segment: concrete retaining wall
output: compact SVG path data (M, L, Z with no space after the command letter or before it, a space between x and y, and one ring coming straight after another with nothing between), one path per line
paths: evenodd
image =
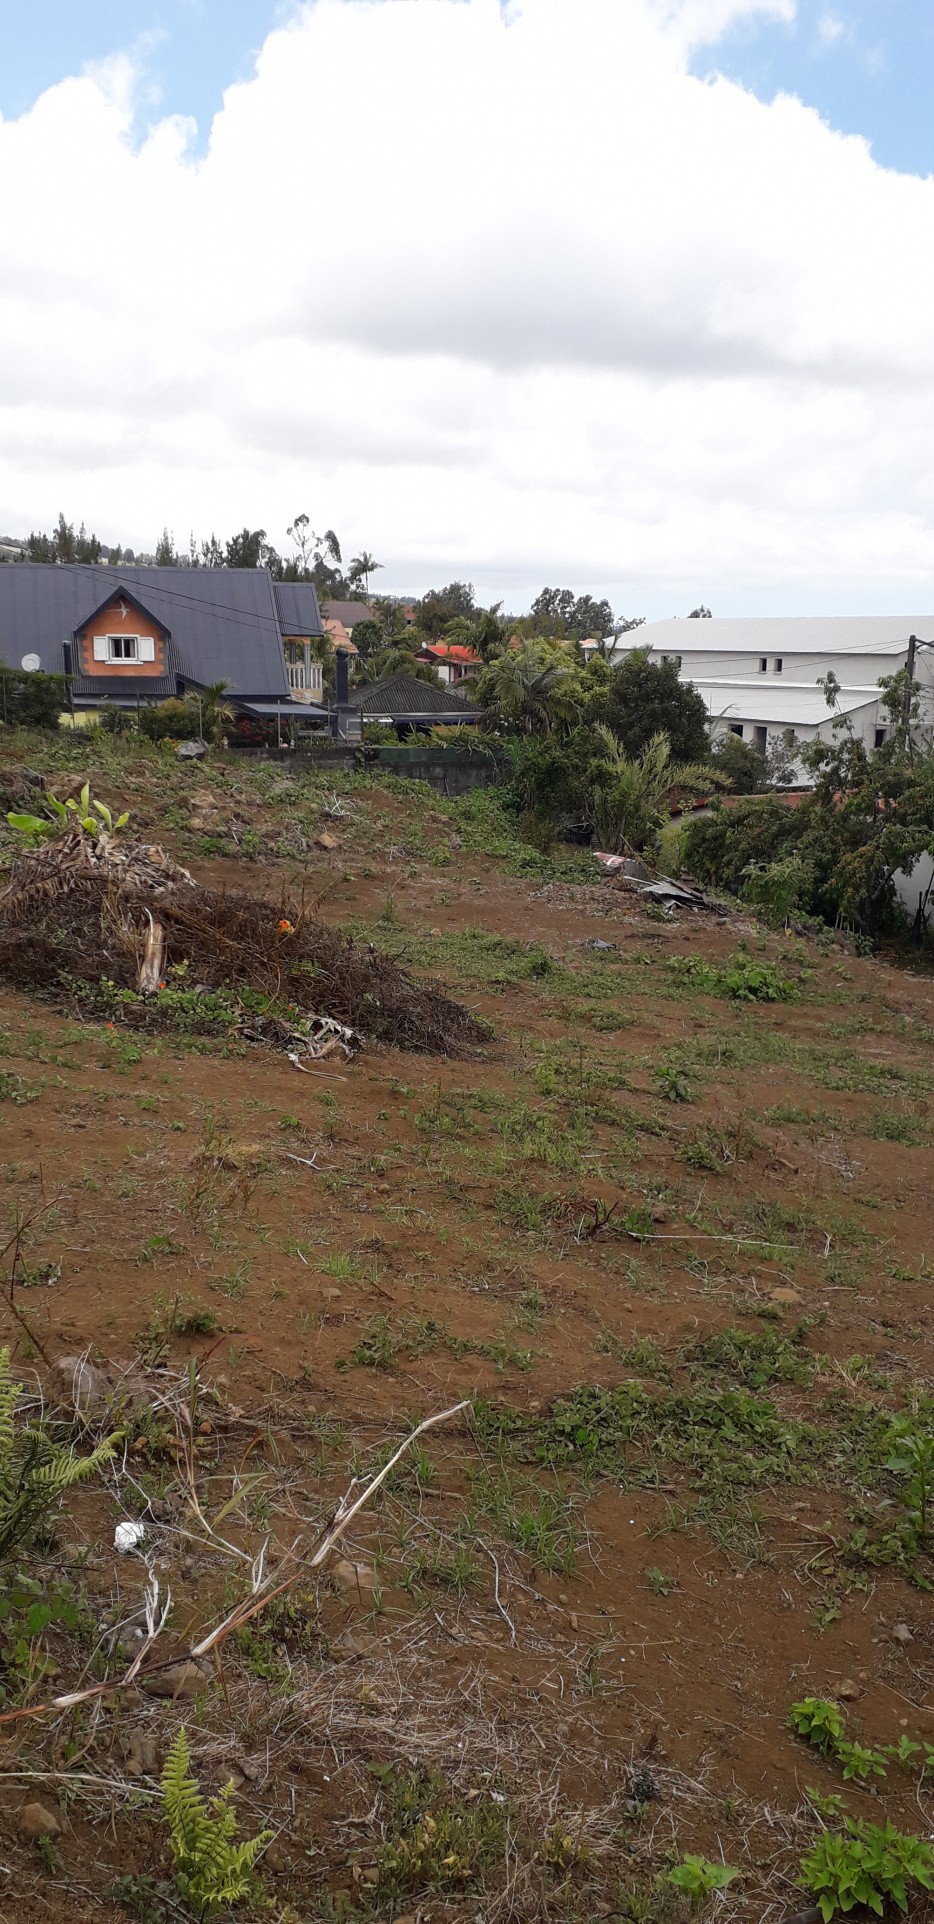
M361 767L374 774L382 770L410 780L424 781L440 794L455 796L492 785L502 778L503 759L496 751L472 753L464 750L404 745L374 745L363 748L327 741L293 751L262 748L239 748L237 753L278 763L294 770L303 769L320 772L350 772Z

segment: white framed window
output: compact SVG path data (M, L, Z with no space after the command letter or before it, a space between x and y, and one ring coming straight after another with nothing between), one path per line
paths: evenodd
M128 634L114 634L93 637L93 657L95 662L110 663L153 662L155 658L155 643L152 637Z
M742 739L745 731L742 723L734 723L729 725L730 732Z

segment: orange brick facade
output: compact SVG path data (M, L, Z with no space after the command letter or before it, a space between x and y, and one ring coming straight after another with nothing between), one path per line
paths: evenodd
M115 677L131 679L148 679L166 673L167 651L164 633L152 619L132 603L124 599L122 603L125 615L121 611L121 599L118 595L82 629L78 637L78 649L81 674L88 677ZM122 635L152 638L154 645L154 661L95 661L93 647L94 636Z

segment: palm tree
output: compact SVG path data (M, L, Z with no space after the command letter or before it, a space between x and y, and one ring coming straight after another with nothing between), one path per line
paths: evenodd
M477 685L480 704L493 710L505 725L524 735L545 735L573 721L579 705L579 682L573 666L558 654L544 650L531 639L526 639L518 648L506 652L488 666Z
M597 845L608 852L643 849L668 818L673 792L679 789L699 794L719 785L717 776L703 764L679 764L672 762L669 739L664 733L655 734L638 757L629 757L609 728L598 723L593 730L600 749L585 778L588 808L593 821Z
M375 680L381 680L390 676L402 674L420 681L437 685L437 675L432 663L420 661L409 648L398 645L391 645L366 661L367 676Z
M369 604L369 574L380 570L384 567L364 548L358 556L352 559L348 572L350 580L358 580L362 576L364 580L366 600Z
M222 679L207 685L195 698L199 700L201 719L201 728L204 739L214 742L218 740L226 727L234 718L234 709L223 699L229 683Z

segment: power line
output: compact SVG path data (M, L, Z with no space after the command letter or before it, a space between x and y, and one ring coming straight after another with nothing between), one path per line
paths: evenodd
M6 564L16 568L49 568L57 572L65 568L81 571L86 577L114 581L114 593L118 593L121 585L118 573L126 576L122 584L128 593L140 600L142 588L150 588L165 599L186 604L189 608L212 610L243 626L253 626L257 621L270 624L280 636L282 632L277 612L271 614L259 609L248 611L231 607L229 603L213 600L207 595L186 594L183 589L170 587L160 582L133 580L121 563L116 568L92 563L27 563ZM267 570L198 569L191 571L203 575L219 573L227 575L264 575L274 598L276 586L306 588L312 591L321 614L314 582L277 583ZM188 570L147 568L138 570L139 575L188 573Z

